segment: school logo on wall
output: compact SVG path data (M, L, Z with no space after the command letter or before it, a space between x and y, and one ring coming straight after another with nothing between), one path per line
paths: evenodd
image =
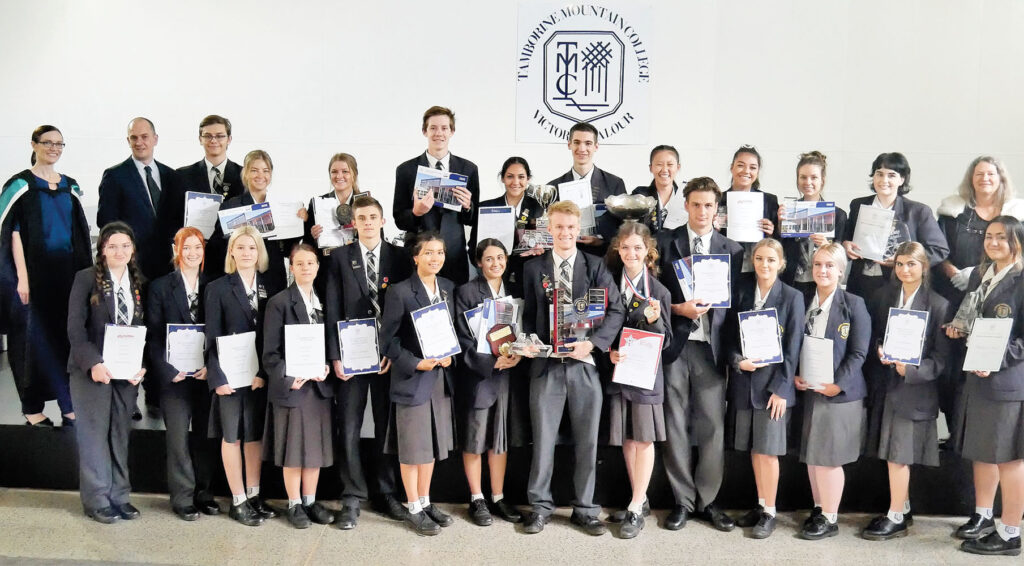
M613 8L595 4L530 4L520 5L519 24L519 50L517 57L517 142L568 142L568 129L577 122L589 122L598 129L600 143L625 144L646 144L649 126L649 105L650 62L643 34L648 27L649 9L644 7Z

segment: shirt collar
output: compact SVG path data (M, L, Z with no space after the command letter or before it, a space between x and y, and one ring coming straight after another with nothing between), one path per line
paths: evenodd
M888 210L893 209L896 202L895 198L893 203L887 207L882 205L877 196L875 196L872 202L872 207L880 208Z
M125 288L126 292L130 293L131 287L130 269L126 268L119 279L115 280L112 274L108 268L108 273L113 285L113 291L116 295L121 288Z
M322 310L321 304L314 290L311 293L308 297L305 292L297 285L296 286L305 306L306 313L308 313L314 310Z
M179 271L179 276L181 277L185 289L187 294L197 293L199 284L199 277L197 277L194 286L190 286L189 282L184 273Z
M449 166L451 154L449 151L443 158L439 160L432 156L429 152L425 152L426 157L430 168L435 169L438 162L442 163L442 168L446 171L451 171Z
M714 230L713 228L703 235L698 235L691 227L688 222L686 225L688 234L689 241L692 245L692 240L699 237L704 245L705 253L709 253L711 236Z
M379 251L381 246L381 241L378 241L377 245L372 250L366 247L362 241L358 241L359 246L364 260L368 252L373 251L377 260L379 261L380 257Z
M574 166L571 170L573 177L573 179L577 181L583 179L592 180L593 174L596 167L592 165L590 169L585 175L580 175L576 170Z
M558 253L558 252L552 249L552 257L555 265L556 271L560 269L563 260L568 260L570 267L570 269L574 266L576 257L578 253L578 249L575 247L572 253L569 257L562 258Z

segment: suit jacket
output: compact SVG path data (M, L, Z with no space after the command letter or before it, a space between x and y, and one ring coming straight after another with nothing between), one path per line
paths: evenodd
M169 242L178 230L183 226L186 192L212 193L205 158L193 164L179 168L177 172L180 181L173 192L164 191L167 196L165 212L161 216ZM218 222L215 237L211 237L206 246L205 272L211 281L223 275L224 260L226 252L226 241L219 229ZM223 165L224 200L240 196L245 192L241 179L241 166L227 159Z
M802 247L803 243L810 238L780 238L779 240L783 247L786 264L786 269L779 273L779 278L788 285L793 285L795 279L797 267L801 261ZM835 212L835 237L830 240L834 242L843 242L847 223L847 213L836 205ZM808 265L808 272L812 266Z
M95 270L92 266L76 272L71 291L67 323L67 331L70 344L70 354L67 364L67 369L69 373L79 372L87 374L93 366L104 361L102 356L106 326L115 323L115 313L116 303L109 271L104 273L101 289L97 289ZM131 325L136 326L143 325L143 309L140 290L133 288L132 293L134 306ZM95 295L99 300L92 301Z
M863 367L871 339L871 320L864 301L861 297L837 288L833 297L824 338L833 340L834 382L842 391L834 397L824 397L828 402L835 403L851 402L864 398L867 393Z
M176 270L152 282L148 287L146 298L146 318L147 332L146 347L149 365L147 371L147 377L157 380L161 387L167 387L179 371L166 361L166 324L203 324L204 293L206 286L206 279L203 273L199 275L198 289L199 311L197 321L193 323L190 314L186 288L180 271Z
M211 391L222 385L227 384L227 379L220 367L216 341L216 337L238 334L252 331L256 332L257 358L262 360L264 316L269 298L281 290L274 285L273 281L262 274L257 274L256 280L258 292L258 308L254 321L244 285L239 275L235 272L221 277L207 285L205 293L205 310L207 353L207 380ZM266 373L262 363L257 375L265 379Z
M690 256L690 242L687 224L671 230L663 230L656 235L660 252L660 280L670 292L673 304L685 303L685 299L676 277L673 262ZM730 254L732 296L735 301L735 291L740 277L744 250L740 244L729 239L716 231L712 231L708 254ZM697 321L683 316L672 315L673 332L671 349L665 352L662 362L667 363L674 361L682 350L692 331L697 329ZM726 309L711 309L708 313L710 329L709 340L716 363L722 366L724 359L720 331L726 319Z
M298 390L291 389L295 379L286 375L285 344L285 325L302 324L312 324L299 288L295 283L275 295L268 301L264 321L262 365L268 377L268 394L270 402L279 407L298 407L300 400ZM333 387L326 379L322 381L309 381L301 386L313 388L320 397L325 399L333 396Z
M946 371L951 345L942 327L947 321L949 304L945 299L927 287L921 287L915 296L910 309L929 312L921 362L919 366L906 365L905 377L901 377L892 365L882 365L878 352L884 341L890 307L899 308L898 304L902 285L898 280L875 294L868 303L873 325L873 337L865 366L865 373L868 379L869 400L873 403L883 403L886 397L891 398L897 415L908 420L931 420L937 418L939 410L938 390L937 381Z
M335 249L329 257L328 274L326 293L327 351L329 360L341 360L341 354L338 339L337 323L344 320L371 318L375 317L366 278L366 268L358 241ZM383 314L389 291L395 284L409 278L412 273L412 263L405 249L381 240L377 259L378 269L378 303ZM378 344L383 348L385 342L383 334L378 334ZM383 328L378 324L379 333Z
M744 277L728 315L727 348L730 368L729 379L729 402L739 408L750 409L764 409L773 393L787 400L787 407L792 407L796 402L794 379L799 363L805 313L803 294L778 279L773 285L763 306L764 309L775 308L777 313L783 354L783 362L756 369L753 373L739 369L739 363L744 359L737 314L754 309L756 281L754 277Z
M591 178L592 196L595 204L603 204L606 198L610 196L626 194L625 185L621 178L594 166ZM596 235L602 236L602 242L593 246L580 244L576 246L582 251L599 257L603 257L611 241L617 233L623 221L609 212L605 212L604 214L596 218ZM551 180L548 184L556 186L561 183L574 181L574 171L570 170L558 178Z
M98 190L99 196L97 215L97 225L101 227L113 221L123 221L133 229L138 249L138 261L143 274L151 280L170 271L170 240L165 230L160 229L160 221L167 213L169 201L178 189L179 180L176 171L154 160L153 165L159 172L161 192L158 202L152 203L147 185L130 157L123 162L104 171Z
M463 313L476 307L485 300L492 297L490 288L484 276L479 276L455 290L455 310L453 315L462 352L459 370L456 374L458 387L457 392L463 404L474 409L487 409L497 400L500 378L510 373L509 369L497 370L493 367L498 359L489 353L485 354L478 353L476 347L477 343Z
M643 312L649 303L634 296L632 300L624 304L623 328L632 328L664 335L662 348L663 352L671 346L672 338L672 328L670 316L671 295L667 288L654 277L650 277L650 289L645 293L649 298L659 301L661 308L661 314L655 322L649 323ZM653 389L648 390L629 385L623 385L609 381L607 388L609 394L621 394L626 400L643 404L661 404L664 400L664 388L663 365L659 363ZM612 343L611 349L617 349L621 341L622 328ZM622 270L612 271L613 280L621 282ZM625 297L620 286L620 297Z
M573 297L583 297L591 288L606 288L608 303L605 318L590 338L595 350L607 352L620 332L624 318L624 308L620 299L619 287L601 259L578 250L573 266ZM544 343L551 343L552 335L549 318L549 308L552 302L547 296L547 290L553 291L557 281L552 258L553 252L549 250L542 255L529 260L525 265L524 314L523 325L527 333L535 333ZM536 358L531 361L529 372L530 377L538 377L546 371L548 364L562 362L541 358Z
M988 398L995 401L1024 401L1024 294L1020 291L1024 278L1020 264L1014 268L991 290L983 303L981 316L987 318L1014 318L1013 327L1000 370L985 378L978 377L972 372L967 372L967 379L977 380L979 390ZM973 290L978 289L986 267L982 266L972 272L968 288ZM962 368L962 360L957 360L957 364Z
M524 257L518 254L513 254L511 248L508 252L507 266L504 276L508 293L517 296L522 296L524 269L525 264L529 257ZM545 211L538 201L524 194L520 215L516 220L516 230L513 241L513 248L519 244L519 229L536 229L536 219L544 215ZM469 253L472 261L475 257L476 249L478 242L478 215L474 220L470 238ZM479 207L485 207L506 206L504 195L499 197L480 202ZM474 212L478 213L478 209Z
M417 217L412 213L413 193L418 166L430 166L425 153L424 153L399 165L396 169L396 176L393 206L393 214L397 227L406 231L408 236L429 230L439 231L446 244L447 259L439 275L459 284L465 283L469 276L469 263L464 227L474 225L476 211L479 205L480 189L477 166L469 160L451 155L449 161L449 171L468 176L467 188L472 196L472 209L457 212L444 209L435 206L423 216Z
M420 278L415 274L407 279L393 286L383 312L383 334L388 340L383 344L384 355L392 360L390 397L394 403L409 406L418 406L430 400L434 381L442 375L449 393L454 390L452 374L455 369L457 356L453 356L452 363L447 369L439 365L429 371L420 371L416 369L417 364L424 359L410 312L430 305L430 300ZM454 283L439 276L436 279L441 298L447 306L450 317L455 312L454 301Z

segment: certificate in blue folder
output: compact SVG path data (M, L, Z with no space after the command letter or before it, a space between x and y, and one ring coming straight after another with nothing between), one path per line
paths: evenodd
M693 299L701 299L712 308L731 308L731 258L729 254L705 254L703 255L693 255L691 265L693 284Z
M882 348L882 360L892 362L900 362L909 365L919 366L921 362L923 346L927 329L928 312L924 311L890 308L886 327L886 331Z
M758 363L774 364L783 362L783 356L777 311L773 308L768 309L748 311L738 313L742 352L744 357Z
M420 346L423 359L440 359L458 354L461 350L451 319L446 302L440 302L411 312L412 319Z
M381 370L376 320L372 318L341 321L337 322L338 330L339 344L342 360L342 370L345 375L355 375L377 373Z

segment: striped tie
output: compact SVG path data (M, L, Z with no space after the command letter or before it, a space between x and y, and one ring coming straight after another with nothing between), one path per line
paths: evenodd
M441 302L440 295L435 295L437 296L433 296L431 300L431 305L437 304Z
M125 292L124 287L118 288L117 299L118 304L117 309L117 324L126 326L130 324L127 294Z
M560 265L560 271L558 281L558 287L562 303L572 303L571 278L571 268L568 260L563 259Z
M700 237L696 237L693 239L692 250L692 254L697 255L703 254L704 252L702 239Z
M214 194L224 194L223 187L223 179L222 174L218 167L214 166L212 170L214 174L213 185L213 190Z
M820 307L816 307L808 311L806 318L805 325L805 335L812 336L815 324L815 319L822 313L822 309Z
M308 314L310 322L313 324L319 324L323 322L322 314L322 310L314 308L310 310Z
M372 251L368 251L366 257L367 273L366 273L369 296L371 302L375 313L375 317L379 319L381 315L381 309L379 305L378 288L378 275L375 255Z
M191 320L195 324L198 320L198 293L196 292L194 293L188 293L189 312Z

